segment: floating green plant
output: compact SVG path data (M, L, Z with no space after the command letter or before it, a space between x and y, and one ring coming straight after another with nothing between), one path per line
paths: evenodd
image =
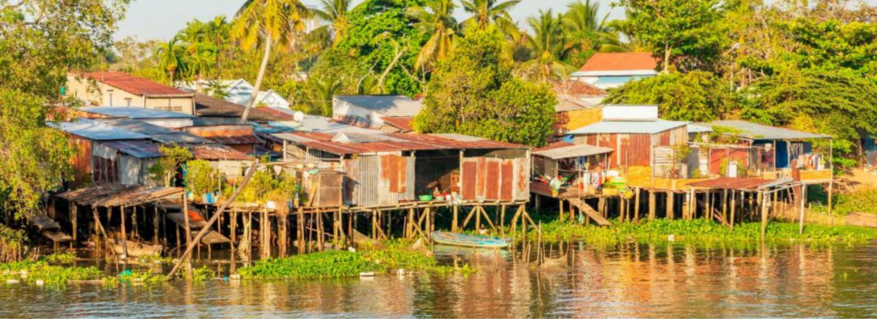
M674 220L658 219L650 222L635 223L614 221L612 227L588 226L558 221L542 224L542 240L553 241L579 239L591 244L613 245L618 243L634 241L643 242L668 242L672 241L707 245L731 243L745 244L761 242L761 223L755 222L736 224L732 233L727 226L703 219L687 220ZM860 244L877 238L877 230L852 226L833 226L805 225L803 234L799 234L799 224L773 221L768 224L765 235L765 242L780 244L804 243L809 244ZM537 232L531 231L528 236L535 238Z
M51 286L63 286L72 281L98 280L105 276L103 272L94 267L75 267L51 265L45 261L39 261L35 262L27 261L19 262L0 264L0 280L4 281L11 280L15 280L31 284L43 284Z

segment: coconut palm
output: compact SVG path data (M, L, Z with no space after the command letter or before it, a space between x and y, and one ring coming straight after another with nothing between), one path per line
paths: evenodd
M175 37L158 48L155 54L159 59L159 68L166 72L168 84L172 84L176 81L180 79L182 75L186 73L187 67L184 57L185 48L181 46L179 37Z
M193 77L197 80L202 80L206 78L206 74L212 72L217 60L216 54L218 49L211 43L199 43L194 46L194 50L190 52L187 57L188 75L189 77Z
M344 37L345 32L348 26L348 15L352 0L320 0L320 8L311 10L311 13L318 18L326 22L331 24L331 28L333 33L332 38L332 43L335 44ZM328 26L323 26L314 31L327 33L328 30L322 31L317 31L320 29L325 29L330 27Z
M447 57L453 49L456 30L458 24L453 16L455 7L454 0L430 0L425 7L417 7L409 8L407 14L417 21L417 27L430 36L426 43L422 46L415 60L415 66L418 70L430 68L435 61Z
M245 50L253 48L260 40L264 45L264 53L252 95L249 100L241 118L241 122L246 122L262 83L272 48L273 43L280 45L289 45L296 32L301 32L304 28L303 19L310 17L310 11L298 0L247 0L238 11L236 15L236 21L231 30L231 37L238 41Z
M588 47L583 49L592 49L596 51L607 52L619 52L627 50L621 44L618 34L612 31L607 25L608 13L601 18L599 16L599 11L600 3L587 0L583 2L579 0L568 5L568 10L563 16L562 22L564 27L570 38L575 39L580 39L580 45Z
M501 26L501 30L504 23L514 25L508 11L522 1L518 0L512 0L501 2L494 0L461 0L461 4L466 12L473 14L473 16L463 22L465 24L476 24L479 29L484 29L491 23L495 23Z
M529 17L526 21L535 34L527 38L527 45L530 50L530 60L522 64L521 72L524 77L533 78L545 82L552 78L563 78L573 69L563 61L563 57L567 54L569 47L562 25L562 19L561 15L554 15L550 9L546 11L540 10L538 17Z

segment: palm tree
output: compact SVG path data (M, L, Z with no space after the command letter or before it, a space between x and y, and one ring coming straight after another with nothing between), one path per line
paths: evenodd
M187 62L188 68L188 76L196 78L196 80L202 80L206 77L206 73L213 71L213 68L217 61L216 55L217 51L216 47L211 43L199 43L194 46L194 51L189 53Z
M252 95L249 100L241 118L241 122L246 122L262 83L272 48L272 43L275 42L280 45L288 45L294 36L294 32L299 32L305 28L302 20L310 16L310 11L298 0L247 0L238 11L236 15L237 19L231 30L232 38L238 40L244 49L252 49L260 40L264 45L264 54Z
M562 60L569 50L569 46L562 27L561 22L562 18L559 14L555 16L550 9L546 11L540 10L538 17L529 17L526 22L534 32L533 36L527 37L527 45L531 51L530 60L524 63L522 67L525 77L535 76L541 81L546 82L551 78L563 78L573 69Z
M176 35L174 38L157 49L156 54L159 59L159 68L166 72L167 76L167 83L172 85L175 81L179 79L181 74L186 74L187 66L184 60L184 47L179 45L180 39Z
M598 16L600 3L587 0L583 2L581 0L569 4L567 12L563 16L562 21L565 29L571 39L581 39L579 45L583 47L582 49L591 49L603 52L613 52L626 51L622 46L617 33L613 32L607 25L608 13L601 19Z
M332 43L336 44L344 37L348 24L348 19L347 15L350 10L351 0L320 0L320 9L312 9L311 13L315 16L324 21L330 23L334 34L332 37ZM323 26L317 29L324 29L330 26ZM317 31L320 32L327 32L325 31Z
M416 26L431 36L422 47L417 56L415 62L415 66L418 70L430 68L435 61L447 57L453 49L457 23L453 15L455 8L454 0L432 0L427 3L426 7L414 7L408 9L407 14L418 21Z
M465 11L474 15L462 23L467 24L477 24L478 28L483 30L492 22L497 24L504 30L504 25L514 25L508 11L522 1L520 0L512 0L501 2L494 0L460 0Z

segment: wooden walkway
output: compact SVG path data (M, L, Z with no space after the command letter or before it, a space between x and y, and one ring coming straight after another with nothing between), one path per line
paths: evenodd
M575 206L597 223L598 225L603 226L611 226L612 224L589 205L578 198L567 198L566 200L571 204Z
M56 243L63 242L68 242L73 240L72 236L62 232L60 224L45 214L39 214L27 217L27 220L40 231L42 235Z

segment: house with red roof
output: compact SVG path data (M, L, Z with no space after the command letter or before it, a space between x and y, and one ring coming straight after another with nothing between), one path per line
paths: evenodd
M88 106L139 107L190 114L194 114L194 94L169 86L146 79L135 77L122 72L101 72L70 73L63 94L81 100Z
M641 52L619 52L615 53L597 53L592 56L579 71L575 72L571 75L572 78L578 80L588 83L602 89L612 88L621 86L630 81L655 76L657 75L658 60L649 53Z

